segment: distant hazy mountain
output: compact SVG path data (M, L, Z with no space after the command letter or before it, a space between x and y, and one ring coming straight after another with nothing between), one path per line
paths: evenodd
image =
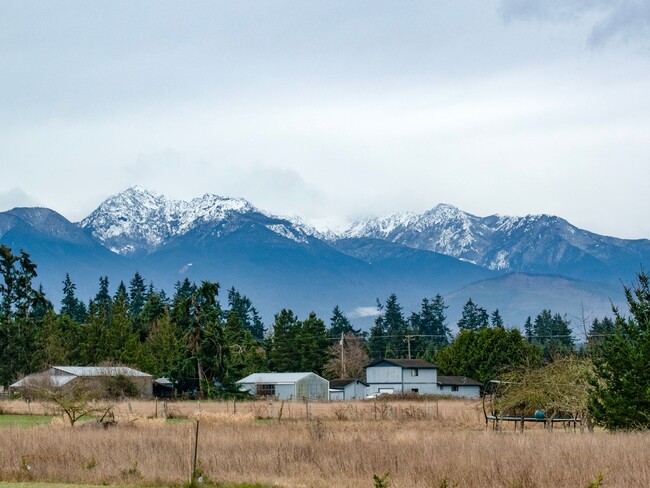
M444 204L422 214L401 214L355 223L345 234L321 233L301 219L275 216L257 208L247 200L208 195L187 202L170 199L136 186L107 199L86 218L76 225L50 209L22 208L0 213L0 243L29 253L38 266L39 278L53 302L58 305L65 273L69 272L81 298L88 299L96 293L99 276L108 276L114 288L122 280L127 283L136 271L171 294L175 283L182 279L219 281L224 289L233 286L251 298L268 323L282 307L291 308L302 316L313 310L327 319L335 304L356 318L371 314L377 299L383 302L390 293L396 293L407 314L418 308L422 298L442 293L450 303L449 318L453 327L463 303L469 298L490 311L498 307L506 321L519 326L523 316L535 315L543 308L575 314L576 307L588 314L601 314L611 301L619 303L623 294L619 283L610 284L616 278L630 281L650 255L649 240L633 241L600 236L577 228L556 216L476 217Z
M476 303L490 311L497 307L507 326L523 327L527 317L532 315L532 321L541 310L546 309L566 315L578 337L584 339L583 325L588 330L593 319L612 315L612 306L617 306L624 314L627 309L622 287L620 283L610 284L582 281L560 276L514 273L472 283L461 289L446 295L445 299L448 306L448 316L453 319L461 316L463 306L470 297Z

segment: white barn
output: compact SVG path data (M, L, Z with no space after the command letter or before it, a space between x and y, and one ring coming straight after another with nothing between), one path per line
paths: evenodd
M280 400L299 400L306 399L327 401L329 397L329 381L311 372L299 372L297 373L254 373L236 382L239 385L253 395L263 397L271 397Z

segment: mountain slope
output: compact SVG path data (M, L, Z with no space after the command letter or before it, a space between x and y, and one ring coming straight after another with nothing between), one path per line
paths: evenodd
M299 218L282 218L260 210L245 200L208 195L186 202L172 200L135 186L107 200L78 225L47 209L15 209L0 214L0 243L8 245L16 252L23 248L38 265L38 279L55 305L60 302L62 282L67 271L77 286L78 295L86 301L96 293L99 276L109 276L112 290L122 280L127 283L137 270L148 281L172 294L175 283L181 279L218 281L224 290L233 286L251 298L268 323L281 307L291 308L302 317L313 310L326 319L335 304L354 316L369 315L377 301L396 293L407 314L418 309L423 298L442 293L449 302L450 324L454 323L468 297L489 311L499 308L512 325L519 325L523 316L536 315L543 308L550 308L555 312L577 314L578 306L594 313L609 314L609 298L617 303L621 295L621 283L606 284L619 277L629 282L650 255L648 240L632 241L601 236L577 228L562 219L550 216L504 217L476 217L444 204L422 214L400 214L356 224L342 237L325 236Z
M491 312L497 307L507 326L522 328L528 315L534 320L535 316L545 308L567 316L578 339L584 340L583 316L588 330L593 319L612 315L612 306L618 306L624 311L626 302L621 285L581 281L560 276L513 273L477 282L446 295L445 300L449 306L448 315L451 323L455 323L460 318L463 306L470 297L478 305Z
M41 208L17 208L0 214L0 243L9 246L15 254L22 250L29 254L31 259L37 266L37 283L42 283L49 297L57 304L60 298L62 286L66 273L70 274L74 282L78 282L78 291L81 296L88 297L96 291L94 287L102 273L110 272L113 279L122 279L127 276L127 267L121 258L108 250L98 242L90 237L80 228L52 210Z
M140 187L135 186L109 198L87 217L80 222L80 226L105 246L117 254L128 255L153 252L176 237L184 235L196 228L208 225L217 226L224 223L240 222L249 217L253 219L268 218L270 229L288 238L300 241L312 236L318 236L317 231L299 219L281 219L262 212L244 199L225 197L208 194L190 201L174 200L153 193Z
M626 240L603 236L579 229L561 218L547 215L531 215L523 217L493 216L482 218L461 211L453 206L441 204L422 214L396 214L385 217L357 222L343 235L347 238L366 237L380 239L414 248L438 252L491 269L511 272L550 273L561 274L581 279L615 281L638 271L643 263L650 260L650 240Z

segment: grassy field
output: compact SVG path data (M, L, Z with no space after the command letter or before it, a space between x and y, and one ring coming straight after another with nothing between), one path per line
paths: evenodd
M473 402L443 400L439 402L371 402L314 404L254 402L236 404L236 414L232 403L196 402L168 405L168 412L178 417L198 415L200 419L199 444L199 466L208 481L226 483L264 483L259 486L373 488L373 475L383 476L387 472L390 488L475 487L533 488L540 487L585 487L603 474L602 487L650 486L650 465L646 462L650 448L650 433L609 434L602 432L580 434L560 429L550 432L538 427L521 434L510 430L503 432L486 431L482 413ZM118 426L106 430L90 422L73 429L60 422L26 428L6 427L0 437L0 481L45 482L132 485L179 485L188 481L191 466L194 422L167 423L162 419L149 419L157 410L152 401L117 405ZM0 406L4 411L19 411L22 407L17 403Z
M0 482L0 488L98 488L98 485L88 484L55 483L37 482L18 482L14 483L4 482ZM205 488L277 488L270 485L258 484L253 484L245 483L243 484L219 483L205 485ZM151 488L151 485L111 485L115 488ZM156 488L184 488L180 485L159 485L161 486Z
M41 415L7 414L5 415L0 415L0 428L7 427L32 427L36 425L47 424L52 421L52 416L46 415Z

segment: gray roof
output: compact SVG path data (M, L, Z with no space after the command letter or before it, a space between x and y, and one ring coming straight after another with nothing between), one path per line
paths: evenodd
M448 386L482 386L482 383L476 380L467 377L461 376L442 376L438 375L437 380L437 385Z
M75 376L68 376L46 375L43 373L29 375L9 386L15 388L20 388L26 383L33 379L35 380L40 378L45 377L51 382L52 386L60 387L66 384L75 379Z
M330 388L333 389L342 389L352 383L359 382L366 386L369 386L368 383L358 379L337 379L335 380L330 380Z
M236 382L239 384L254 383L283 384L281 383L287 384L294 383L303 379L311 375L315 376L318 378L324 379L314 373L308 372L298 372L294 373L254 373Z
M119 366L89 366L85 367L73 366L54 366L51 368L76 376L82 376L86 377L95 376L116 376L120 375L124 376L149 377L152 375L127 367Z
M384 362L397 366L404 368L434 369L438 369L436 365L420 359L383 359L372 362L364 368L372 367Z

